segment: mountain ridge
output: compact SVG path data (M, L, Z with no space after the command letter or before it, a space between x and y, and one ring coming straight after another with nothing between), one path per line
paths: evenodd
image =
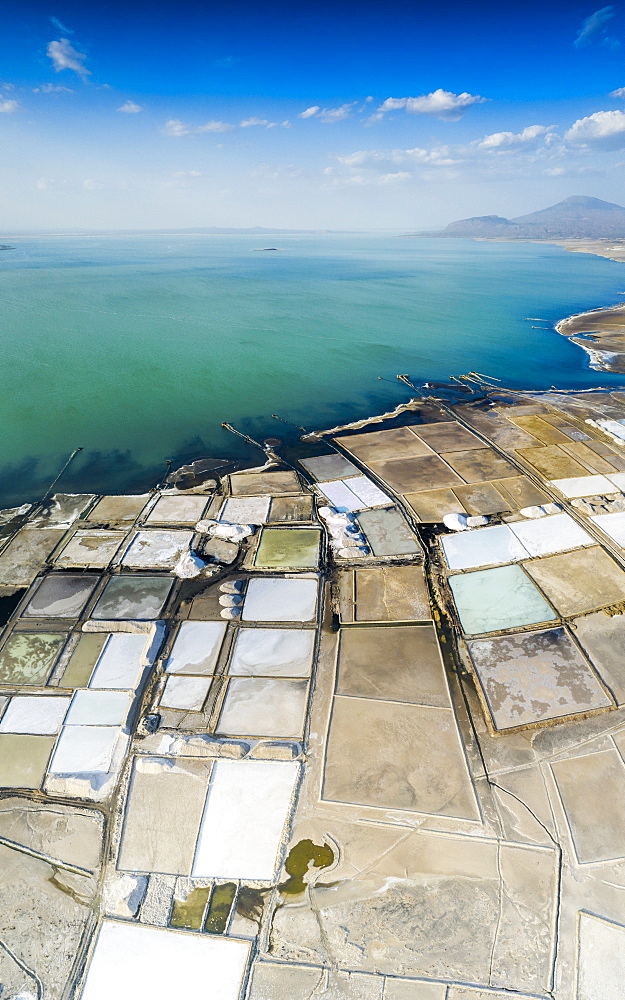
M570 196L562 201L539 211L509 219L495 215L473 217L452 222L443 230L407 234L414 236L457 238L551 239L596 238L608 237L625 238L625 207L588 196Z

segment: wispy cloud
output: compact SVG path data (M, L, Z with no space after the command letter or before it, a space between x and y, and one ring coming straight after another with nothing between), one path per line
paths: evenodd
M61 32L65 35L69 34L73 34L73 31L61 22L58 18L54 16L50 16L49 19L52 24Z
M333 123L344 120L350 116L354 107L357 102L350 102L334 108L323 108L319 106L311 106L297 116L304 119L315 117L325 123Z
M599 148L606 150L617 150L625 148L625 112L615 110L611 111L601 111L587 117L577 120L565 134L565 141L572 145Z
M164 125L162 130L163 134L170 136L177 137L214 132L218 133L231 131L236 127L231 124L226 123L222 121L213 120L197 126L190 125L178 119L169 119Z
M105 189L106 185L102 182L92 178L87 178L82 183L82 188L87 191L93 191Z
M335 108L322 108L319 114L319 118L326 123L332 123L343 120L349 117L356 102L347 103Z
M504 131L486 136L476 144L483 149L495 149L508 148L525 144L529 144L548 136L553 132L554 126L545 126L536 125L527 127L517 134L510 131Z
M59 93L74 93L73 89L60 85L56 85L49 83L45 83L39 87L33 88L33 93L42 93L46 94Z
M119 112L130 114L135 114L141 112L143 109L143 107L136 103L128 99L125 103L116 109Z
M268 120L257 117L251 117L240 122L240 127L244 128L256 126L263 127L268 127L274 124Z
M621 98L625 99L625 87L621 87L611 92L609 96L616 98Z
M240 122L240 127L245 128L257 126L269 129L280 127L288 128L292 124L288 119L281 122L272 121L270 120L252 116L252 117L245 119Z
M425 164L429 165L448 166L460 161L451 155L450 146L440 146L429 149L415 147L410 149L376 150L362 150L350 154L337 156L338 161L345 166L352 168L359 168L363 167L387 170L393 166L420 165Z
M389 98L384 101L370 120L380 121L388 111L404 109L408 114L429 115L441 119L454 121L462 118L466 109L475 104L483 103L488 99L478 95L473 95L467 92L456 94L439 88L431 93L415 97Z
M354 186L386 186L392 184L402 183L414 179L414 175L407 171L398 171L383 174L357 173L352 175L346 179L347 184Z
M16 112L19 108L19 102L15 100L9 99L4 99L0 98L0 113L6 113L8 114Z
M618 40L610 35L607 30L606 25L615 17L615 10L614 6L610 5L597 10L587 18L583 22L574 41L574 47L579 48L585 47L595 42L598 42L609 47L618 46L619 44Z
M231 55L227 55L213 60L213 65L218 68L224 69L228 69L236 65L241 62L241 58L236 56Z
M55 71L60 72L67 69L73 71L84 80L90 75L90 71L85 67L84 63L87 57L86 54L77 51L72 45L69 39L65 38L60 38L49 43L47 47L47 54L52 61Z

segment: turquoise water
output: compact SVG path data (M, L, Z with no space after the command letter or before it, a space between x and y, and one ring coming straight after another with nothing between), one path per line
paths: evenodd
M66 489L135 489L151 484L170 458L242 454L239 441L219 427L223 420L254 436L295 434L298 427L320 428L396 405L410 395L394 376L406 372L418 383L475 370L502 378L507 385L526 388L625 385L625 378L589 371L585 352L554 332L533 330L526 316L542 317L552 324L570 313L623 301L625 270L621 264L544 245L401 238L393 235L321 235L309 236L250 236L154 235L2 238L15 249L0 252L0 348L2 359L0 505L34 497L75 447L85 448L63 482ZM263 246L279 246L281 253L254 253Z

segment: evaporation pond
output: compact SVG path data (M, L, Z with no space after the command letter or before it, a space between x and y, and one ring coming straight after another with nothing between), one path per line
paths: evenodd
M214 671L227 627L226 622L198 621L185 621L181 625L176 637L169 657L166 664L166 671L175 674L212 675Z
M311 672L316 631L309 629L244 628L238 631L229 667L229 675L301 677L309 677Z
M251 580L248 586L243 607L242 620L249 621L285 622L290 621L308 622L314 617L317 605L318 579L306 578L291 579L283 578L259 578Z
M68 575L60 573L52 573L43 579L31 598L23 614L28 617L77 618L80 614L92 593L98 581L98 577L86 575Z
M64 633L43 633L13 632L0 652L0 683L13 686L45 684L66 637Z
M554 612L520 566L514 564L450 577L449 582L464 631L469 634L478 634L552 621L555 617Z
M263 528L261 539L255 560L255 565L260 567L275 568L317 568L319 556L320 533L317 529L297 528Z
M166 576L127 576L123 575L114 577L109 581L94 610L92 617L99 620L114 619L126 619L149 620L158 618L173 584L173 578Z

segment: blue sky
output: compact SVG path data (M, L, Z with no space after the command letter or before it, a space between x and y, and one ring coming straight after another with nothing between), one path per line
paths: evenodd
M315 2L120 4L86 3L6 5L0 49L0 229L141 228L260 225L293 228L418 229L443 225L455 218L490 213L512 216L541 208L574 193L625 202L625 5L484 3L462 4Z

